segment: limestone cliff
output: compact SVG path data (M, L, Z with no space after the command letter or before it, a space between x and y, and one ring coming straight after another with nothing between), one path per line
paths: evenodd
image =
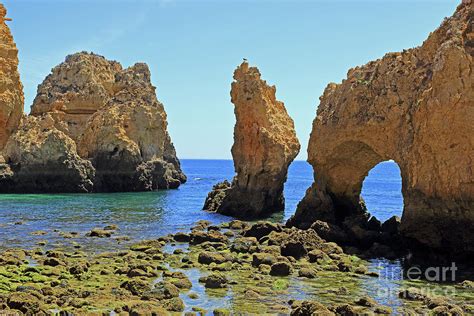
M369 170L382 161L392 159L400 166L403 185L404 209L401 227L403 235L422 244L442 250L474 251L474 176L473 172L474 150L474 32L473 3L469 0L459 6L453 16L445 20L439 28L431 34L421 46L398 53L390 53L380 59L350 70L345 80L339 84L329 83L321 98L308 147L308 160L314 168L315 182L299 205L295 215L288 224L308 228L317 218L338 224L353 214L363 214L365 210L360 195L362 183Z
M31 115L24 118L18 131L10 137L4 151L4 161L0 166L0 192L92 192L135 191L175 188L186 181L167 129L166 115L163 105L156 99L155 90L150 81L150 73L146 64L138 64L124 70L118 62L106 60L103 56L81 52L67 57L64 63L57 65L38 88L38 93L33 103Z
M118 62L106 60L104 57L97 55L83 52L67 56L64 62L53 68L52 71L38 87L38 91L31 108L31 115L38 116L48 112L56 121L65 123L63 127L65 133L76 141L84 130L90 116L105 105L114 94L115 81L115 77L118 72L122 71L122 67Z
M245 61L234 71L234 80L231 91L231 99L235 106L236 124L234 130L234 144L232 148L232 152L236 174L231 185L217 185L206 201L204 209L243 218L261 217L284 209L283 187L287 177L288 167L299 152L300 146L294 128L293 120L288 115L283 103L275 99L276 90L275 86L268 86L266 82L261 79L261 75L256 67L250 67ZM219 199L216 203L215 197Z
M79 141L79 154L91 160L96 168L98 180L96 184L102 191L111 191L144 190L164 188L175 188L187 180L182 172L167 130L166 114L163 105L156 99L155 88L151 85L149 69L146 64L138 64L117 73L113 85L114 93L102 109L94 114L90 119Z
M9 136L16 130L22 116L24 99L23 90L18 70L18 52L9 28L5 22L9 20L6 16L6 10L2 4L0 4L0 152L7 141Z
M94 169L89 161L79 157L76 150L76 145L72 139L64 133L56 128L53 118L49 114L45 114L40 117L30 116L24 116L17 132L10 137L4 149L4 156L6 164L0 164L0 188L0 192L23 193L64 192L91 192L93 188Z

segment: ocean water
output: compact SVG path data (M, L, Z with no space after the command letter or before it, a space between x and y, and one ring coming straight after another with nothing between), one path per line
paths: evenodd
M66 246L73 241L62 237L59 232L77 232L82 243L97 251L122 247L115 239L105 239L85 238L84 235L93 228L115 223L120 227L119 234L129 236L132 240L155 237L178 231L186 231L197 221L202 219L217 223L232 219L218 214L209 214L201 210L205 199L214 184L225 179L232 179L234 172L232 160L182 160L182 167L188 178L188 182L176 190L136 193L88 194L9 195L0 195L0 248L13 247L33 248L39 240L48 240L50 246ZM385 162L376 166L365 180L363 188L363 196L371 213L383 221L393 215L400 215L402 210L401 183L398 166L392 162ZM291 216L313 180L312 167L305 161L295 161L290 167L285 190L286 208L284 213L275 215L274 220L283 222ZM45 235L33 235L37 231L45 231Z
M182 160L182 166L188 177L188 182L176 190L136 193L90 194L10 195L0 195L0 249L13 247L34 248L39 241L48 241L44 249L56 247L70 249L78 241L86 251L100 252L120 249L139 239L149 239L178 231L188 231L197 220L208 220L216 224L232 219L218 214L209 214L201 210L205 199L214 184L225 179L231 179L234 172L231 160ZM369 262L369 270L381 273L379 278L366 277L354 278L347 274L321 272L316 279L306 280L293 276L282 278L289 286L286 290L251 302L240 292L215 293L206 289L197 281L202 274L199 269L183 270L193 283L193 291L199 294L199 300L192 300L185 294L181 295L188 312L191 306L196 306L209 310L219 307L225 307L238 312L243 308L253 307L256 313L262 308L267 308L290 299L314 299L323 303L348 302L357 296L370 295L379 303L397 309L406 303L398 298L398 293L402 286L415 286L441 294L455 289L450 285L429 284L425 282L410 283L402 279L402 263L398 260L374 259ZM403 205L399 167L394 162L385 162L376 166L365 180L362 193L369 211L379 219L384 220L394 215L401 215ZM284 213L274 216L273 220L283 222L291 216L313 180L312 167L305 162L297 161L290 166L288 180L285 187L286 208ZM102 227L107 224L115 224L119 226L117 234L130 237L130 241L120 241L114 238L89 238L84 235L94 227ZM458 291L452 298L457 301L473 300L472 294L468 289L466 293ZM235 273L234 277L243 288L253 278ZM330 292L342 286L349 288L351 292L344 297ZM77 232L77 238L64 238L60 233ZM34 233L43 230L41 236Z

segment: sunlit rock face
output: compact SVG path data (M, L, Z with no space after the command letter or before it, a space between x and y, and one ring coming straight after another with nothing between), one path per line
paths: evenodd
M9 28L5 22L9 20L6 16L6 8L0 3L0 151L2 150L9 137L17 128L23 113L23 106L24 102L23 87L20 80L18 69L18 51Z
M64 62L54 68L38 88L38 93L33 103L31 115L23 119L17 132L12 135L4 151L4 156L0 166L1 192L95 192L140 191L175 188L187 180L181 170L179 161L167 130L166 114L163 105L158 101L150 79L150 72L146 64L138 63L124 70L118 62L108 60L98 55L83 52L68 56ZM24 180L30 181L30 186L24 185Z
M118 62L106 60L104 57L97 55L83 52L67 56L64 62L53 68L52 71L38 87L38 91L31 108L31 115L39 116L45 113L49 114L58 122L65 123L63 131L76 141L84 130L88 120L96 111L105 106L114 93L115 75L123 69Z
M100 191L119 191L176 188L187 180L181 170L179 161L167 130L166 114L163 105L156 99L155 88L151 85L150 72L146 64L139 63L117 73L113 85L114 93L101 110L92 115L79 141L79 154L91 160L97 170L97 186Z
M471 1L464 1L457 9L453 16L445 20L437 30L433 32L421 46L398 53L389 53L380 59L349 70L347 78L340 84L329 83L321 98L309 143L308 158L314 169L315 181L298 206L297 212L288 224L307 228L317 219L340 224L346 217L363 213L365 209L360 196L362 183L369 170L382 161L393 159L401 168L404 209L401 227L404 236L423 245L449 251L474 251L474 179L473 172L474 150L474 81L473 62L474 54L473 5Z
M234 71L234 80L231 91L231 97L235 107L236 123L234 130L234 142L232 152L236 174L231 185L219 185L215 187L216 192L210 194L204 209L242 218L260 217L284 210L283 187L287 177L288 167L299 152L300 146L295 132L293 120L289 116L282 102L276 100L276 86L269 86L261 77L260 73L256 67L249 67L248 63L244 62ZM218 203L213 199L219 198Z
M91 192L93 189L94 169L90 161L81 158L77 153L75 142L67 135L55 127L55 123L51 115L45 114L39 117L33 116L25 116L22 120L19 128L9 139L4 149L4 157L8 165L0 165L0 169L5 168L10 173L0 172L0 192L23 193L74 192Z

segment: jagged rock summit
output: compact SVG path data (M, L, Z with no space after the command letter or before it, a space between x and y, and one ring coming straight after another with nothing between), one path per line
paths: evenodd
M461 3L452 17L445 20L437 30L433 32L421 46L398 53L389 53L380 59L350 70L345 80L339 84L329 83L321 98L308 147L308 160L314 168L315 182L298 206L295 216L287 224L304 228L319 220L340 224L349 217L366 213L360 196L362 183L371 168L380 162L392 159L399 165L401 171L404 206L401 229L403 235L416 243L444 251L474 252L474 81L474 21L473 4L471 0Z
M231 91L231 99L235 107L236 123L234 130L234 144L232 148L232 153L236 175L231 184L226 181L215 186L206 201L203 209L243 218L252 218L265 216L284 209L283 187L287 177L288 167L299 152L300 146L295 132L293 120L289 116L282 102L276 100L276 86L270 86L262 79L259 70L255 67L250 67L245 60L234 72L234 80Z
M39 87L30 115L23 118L17 132L8 139L3 152L4 161L0 168L0 192L102 192L135 191L176 188L186 180L167 130L166 114L163 105L158 101L150 79L151 75L147 65L140 62L124 70L119 63L92 53L81 52L66 57L65 62L55 67Z
M18 51L9 28L5 22L11 20L6 17L6 10L2 3L0 6L0 92L0 151L2 150L9 137L17 128L22 117L24 100L23 89L18 70Z

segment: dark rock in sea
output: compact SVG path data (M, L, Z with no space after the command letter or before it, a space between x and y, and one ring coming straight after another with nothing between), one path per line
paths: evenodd
M173 239L178 242L189 242L190 240L190 235L187 233L182 232L178 232L173 235Z
M298 241L290 241L281 246L281 254L284 256L290 256L295 258L296 259L306 256L307 252L305 248L303 243Z
M210 252L204 251L199 254L198 258L198 262L202 264L209 264L213 263L220 264L229 261L229 258L227 258L223 255L217 252Z
M227 279L225 276L225 275L218 273L214 273L206 277L205 282L205 287L208 288L223 288L227 287L228 280Z
M228 242L228 238L224 235L218 231L212 231L208 232L196 230L196 231L191 232L190 237L190 241L188 242L192 245L194 245L201 244L207 242L217 242L226 243Z
M316 231L316 232L320 237L329 241L332 241L340 243L344 243L348 242L348 238L349 238L347 234L340 226L319 220L316 220L311 226L312 229Z
M98 228L93 228L87 235L87 236L92 237L98 237L100 238L111 237L112 233L112 231L111 230L107 230Z
M243 234L246 237L254 237L258 240L265 236L269 235L273 231L277 232L281 232L283 229L281 225L276 223L266 222L257 222L245 230Z
M292 272L292 265L287 262L278 262L271 265L270 275L275 276L287 276L291 274Z
M401 220L398 216L393 216L387 220L383 223L381 227L381 231L387 233L391 235L395 235L399 233L400 232Z

